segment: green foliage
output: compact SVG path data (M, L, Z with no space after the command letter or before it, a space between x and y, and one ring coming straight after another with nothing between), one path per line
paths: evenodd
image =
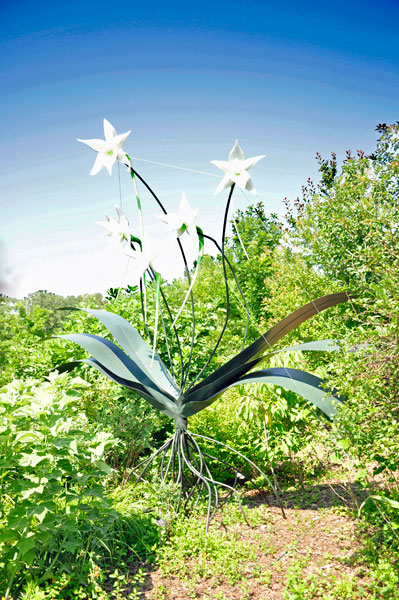
M100 431L108 431L120 441L108 451L108 461L117 472L122 479L128 477L131 470L145 452L152 448L157 441L163 439L167 431L171 429L171 422L167 417L156 411L144 400L130 390L118 386L102 376L93 375L88 368L85 372L85 378L93 380L93 385L82 391L80 403L91 423Z
M51 341L46 341L50 336L60 333L67 323L71 311L59 310L67 307L76 306L82 302L90 303L96 306L102 304L101 294L95 294L76 297L69 296L66 298L44 291L32 293L22 301L0 296L0 386L8 383L14 379L30 377L43 377L68 358L65 350L59 342Z
M250 206L244 211L237 211L233 218L233 236L227 240L228 246L226 253L227 257L231 260L236 270L239 281L249 306L253 322L258 326L259 320L270 314L262 303L264 299L270 296L269 283L273 277L276 266L274 259L274 254L280 242L282 235L282 225L275 213L267 217L262 203Z
M203 529L203 523L195 517L177 520L173 534L160 549L158 555L158 562L163 573L168 575L177 574L181 578L186 578L194 579L199 578L211 579L216 583L226 579L232 585L245 579L245 566L256 559L256 550L250 543L240 540L239 531L219 531L213 528L205 537Z
M312 449L314 436L321 423L313 408L304 400L292 392L273 386L260 384L252 386L242 386L227 392L214 404L190 419L190 430L196 433L212 437L251 458L262 470L269 472L271 467L286 471L286 475L297 476L302 480L307 472L311 472L315 465ZM227 449L212 442L201 440L201 445L207 453L233 466L246 475L257 478L257 474L248 472L248 467L245 462ZM234 474L233 470L220 462L214 461L212 465L212 471L219 480L231 479ZM269 362L271 366L299 366L299 358L281 356Z
M0 545L1 553L0 576L1 586L9 591L28 578L37 576L42 580L53 577L56 572L68 572L81 561L85 561L87 554L103 546L103 540L117 516L105 494L107 483L111 470L104 459L105 451L117 442L110 434L91 431L86 417L77 407L78 388L85 382L53 376L49 382L42 384L34 380L15 381L4 388L0 394L1 428L0 442L1 448L0 476L1 486Z
M380 137L373 155L349 154L341 167L334 154L328 159L319 156L320 184L307 183L302 199L288 209L289 230L285 233L276 215L266 216L261 203L233 215L237 227L226 241L227 257L232 261L251 310L247 344L293 310L319 296L346 288L357 295L350 304L333 308L303 324L283 340L285 346L317 339L344 339L342 353L275 354L270 365L295 367L316 373L349 398L335 422L321 427L314 410L293 393L265 386L230 390L213 405L189 419L189 430L217 439L248 456L268 473L272 466L283 486L281 471L301 481L315 469L313 445L326 444L336 463L351 464L357 482L368 496L358 520L365 533L363 559L368 566L363 583L352 577L325 577L321 572L309 573L304 562L291 563L287 576L286 599L397 598L398 573L399 362L398 358L399 308L399 125L378 126ZM59 333L77 332L109 335L97 320L80 311L57 310L69 306L105 304L99 295L65 299L47 292L36 292L23 301L0 297L0 385L10 384L0 392L0 588L27 600L137 597L142 573L134 581L128 574L131 560L157 557L163 573L214 579L226 576L232 585L245 578L245 562L254 559L252 549L235 533L212 532L205 538L201 517L174 521L173 507L177 491L169 487L126 484L145 454L162 443L172 428L172 422L152 409L133 392L121 388L84 366L79 372L89 384L53 375L47 383L39 382L58 365L87 356L74 344L47 339ZM178 375L191 359L190 382L203 369L222 330L226 309L221 260L205 254L194 289L197 300L195 349L190 360L192 315L188 301L177 323L182 356L172 335L169 351L161 327L158 340L161 357ZM151 344L154 327L155 292L150 284L147 290L149 336L145 331L138 292L135 288L110 293L106 307L129 320ZM231 274L230 318L226 334L203 377L240 350L245 323L245 309ZM203 450L220 460L211 461L213 474L221 481L230 480L234 472L223 461L250 476L240 458L223 447L200 440ZM188 289L188 279L165 284L162 289L175 315ZM163 314L170 335L170 320Z
M330 446L336 460L346 463L348 459L355 465L357 481L371 494L396 500L398 496L399 438L398 406L399 386L398 322L399 308L399 248L397 232L399 225L399 124L377 126L380 135L375 152L368 159L360 150L354 158L349 151L341 171L333 158L332 164L319 158L322 179L317 187L310 182L305 189L302 202L297 202L296 211L289 209L292 238L307 272L313 272L313 279L330 280L332 285L345 284L355 296L349 318L340 319L341 329L339 337L345 339L345 351L335 356L326 373L329 383L349 398L332 427ZM397 515L387 501L376 504L367 503L364 516L394 540L398 521ZM329 322L332 331L337 331L339 324L333 325Z
M326 179L325 162L321 159L322 182L316 187L311 181L305 188L302 202L297 203L297 214L289 210L289 218L294 230L294 240L306 253L309 263L321 269L333 279L340 281L355 291L361 290L367 293L369 286L379 285L387 288L398 299L397 287L391 279L393 272L398 270L398 249L397 232L399 224L399 179L398 158L399 150L398 125L392 125L384 130L378 142L377 149L371 160L359 150L356 158L349 153L339 176L336 166ZM385 272L389 264L390 272Z
M307 568L310 558L292 562L287 571L286 587L283 595L284 600L315 600L321 598L325 600L353 600L357 599L368 600L399 600L399 576L392 564L383 559L377 560L377 565L375 569L363 573L363 580L353 575L339 575L330 572L324 568L310 573Z

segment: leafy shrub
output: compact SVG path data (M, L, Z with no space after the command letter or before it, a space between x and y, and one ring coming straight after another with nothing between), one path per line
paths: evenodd
M321 425L312 407L305 401L294 393L277 387L259 384L252 386L242 386L227 392L213 405L190 419L190 430L201 435L212 437L247 456L269 476L272 467L299 477L301 481L306 471L315 467L311 449L315 432ZM213 470L221 482L234 476L234 471L222 462L230 464L248 476L257 476L256 472L250 473L245 461L225 448L212 442L199 439L202 449L220 460L213 463ZM279 356L278 365L298 366L298 360L292 357L284 359ZM276 361L271 361L271 365L275 366Z
M25 579L35 578L41 581L54 576L56 572L69 572L85 562L89 552L98 551L117 516L105 492L111 469L104 459L105 452L117 442L109 433L95 432L90 427L86 417L78 408L79 388L84 382L77 379L71 380L63 376L54 375L45 384L34 380L16 381L6 386L0 393L0 477L1 485L0 544L1 555L0 572L0 586L8 591L19 587Z

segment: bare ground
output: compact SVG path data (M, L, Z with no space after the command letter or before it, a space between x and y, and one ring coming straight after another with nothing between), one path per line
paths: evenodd
M288 577L294 568L300 569L299 577L306 578L312 573L317 573L319 577L334 581L347 577L351 578L356 582L363 583L363 570L358 559L361 552L361 544L356 533L356 521L349 516L348 504L360 498L356 485L335 483L317 485L298 491L283 494L286 519L282 514L273 496L249 491L244 497L249 519L254 522L250 527L244 522L233 521L220 512L211 527L216 534L232 536L248 551L240 554L233 566L233 574L228 564L220 566L212 563L212 556L203 550L185 560L183 569L173 568L167 573L164 566L156 568L147 566L145 581L140 589L139 598L151 600L187 600L191 599L206 600L272 600L283 599Z

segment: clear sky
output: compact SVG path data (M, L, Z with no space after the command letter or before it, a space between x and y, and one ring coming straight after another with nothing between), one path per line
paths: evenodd
M315 152L326 155L334 149L342 159L347 148L373 150L376 138L375 125L381 122L394 123L399 117L398 34L399 2L383 0L324 3L288 0L283 3L264 1L141 2L114 0L56 2L15 0L0 3L1 144L0 149L0 279L9 278L7 293L21 296L41 288L63 294L102 291L123 282L125 268L108 249L101 230L94 222L114 213L114 204L119 201L118 169L110 177L104 170L94 177L88 175L96 154L75 139L103 138L102 121L105 116L119 131L133 130L125 146L131 156L219 175L209 160L225 160L237 137L246 156L267 155L251 172L256 189L270 211L283 211L282 198L297 196L309 176L316 177ZM136 160L135 167L147 179L171 211L175 209L184 190L193 206L200 206L200 225L219 236L225 197L212 195L219 178ZM127 173L121 168L122 204L134 226L137 222L133 192ZM159 211L143 193L147 226L157 235L153 215ZM237 193L235 205L242 208L248 200Z

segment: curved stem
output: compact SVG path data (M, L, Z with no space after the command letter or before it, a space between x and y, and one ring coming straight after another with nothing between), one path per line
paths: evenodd
M136 199L139 217L140 234L143 238L144 231L141 202L139 195L136 181L135 177L135 173L132 167L130 165L130 172L134 187L136 196ZM119 167L119 162L118 165Z
M201 479L205 484L207 488L208 492L208 503L207 514L206 533L208 530L209 522L210 518L211 506L211 489L209 484L205 477L200 475L198 471L195 473L202 478ZM184 461L187 465L190 470L193 469L195 470L192 472L196 472L195 467L191 466L184 452L184 448L182 440L182 436L180 436L180 452L182 457Z
M189 433L188 434L190 443L192 444L203 462L206 472L208 476L207 480L212 484L213 492L215 497L215 501L213 511L209 519L208 524L212 520L217 510L219 503L219 496L216 483L215 482L210 471L206 462L203 458L203 454L201 449L199 446ZM204 478L204 482L206 482L205 480Z
M211 459L221 463L227 466L232 470L234 471L234 482L232 485L233 488L235 488L238 482L238 479L239 471L235 469L232 465L230 465L221 459L218 458L203 452L203 456L204 456ZM225 498L221 498L221 500L227 499L231 497L232 493L233 492L229 492L227 496Z
M162 327L164 334L165 341L168 357L170 370L172 375L175 380L176 378L172 361L170 349L169 342L167 335L165 323L163 315L162 306L160 306L160 315L161 319Z
M144 468L139 475L135 474L136 476L136 480L133 485L132 490L135 487L140 479L143 479L143 475L145 474L148 469L150 465L159 454L163 451L167 451L167 450L170 446L174 438L170 438L167 442L150 457L141 463L139 464L144 464L144 462L148 462L147 463Z
M223 327L218 339L207 361L203 367L197 375L194 380L190 385L187 391L191 389L207 367L215 354L218 347L223 337L225 330L227 326L229 315L229 289L227 277L226 266L226 258L224 252L225 239L227 223L227 219L232 196L234 190L235 184L233 183L231 187L225 211L224 219L223 223L222 240L222 258L223 270L226 294L226 315Z
M235 487L237 484L239 475L243 476L234 466L219 458L209 454L203 452L203 455L206 457L221 463L228 467L233 471L235 472L235 480L232 487ZM261 489L260 488L255 482L252 477L245 476L250 483L257 489L259 493L261 493ZM229 492L228 497L232 496ZM267 499L267 504L269 504L268 500Z
M188 361L187 374L184 373L184 369L183 360L181 367L182 371L181 378L181 391L188 376L188 370L191 363L194 344L195 328L195 321L194 304L192 292L191 290L190 292L193 320L193 329L189 360ZM143 178L130 166L130 170L134 183L136 176L150 193L153 197L164 214L168 213L156 194ZM189 272L185 255L182 245L179 239L177 239L179 247L187 274L189 282L189 286L191 287ZM178 339L176 328L172 327L174 331L180 351L180 343ZM175 322L168 309L172 323ZM232 190L229 197L229 204L230 201ZM232 189L235 188L233 183ZM163 299L165 300L163 294Z
M244 294L238 280L237 276L233 267L233 266L226 256L225 259L231 271L242 299L245 305L246 313L246 326L243 341L241 347L241 351L244 348L248 331L250 319L250 313L248 304ZM220 246L216 240L209 235L203 234L203 237L212 241L220 252L222 252Z
M192 331L189 358L187 363L186 372L183 371L182 381L181 386L181 392L183 389L186 381L188 377L194 346L195 334L195 315L194 300L192 291L191 286L191 280L188 266L186 258L183 247L180 240L181 239L177 239L178 244L181 252L185 268L187 275L190 292L191 307L192 317Z
M207 436L205 436L198 434L192 433L191 436L202 438L222 446L226 448L239 456L249 463L252 467L262 475L268 483L273 492L274 495L279 505L282 512L284 518L287 518L280 498L275 488L263 471L252 461L238 451L225 444Z
M156 201L164 214L168 214L165 208L155 193L150 187L144 179L130 166L130 170L132 174L138 178L147 189Z
M153 197L164 214L168 214L165 208L155 193L152 189L147 183L133 168L130 163L128 166L130 170L131 176L135 186L136 186L135 176L137 177L150 193ZM180 342L175 328L173 328L175 334L179 353L181 362L182 376L183 380L183 360L181 351ZM168 313L172 323L173 323L173 318L171 312L167 303L163 292L161 287L161 295L165 304L167 308ZM141 212L141 202L139 206ZM136 196L138 199L138 190ZM140 222L142 228L142 220ZM140 202L139 198L137 202Z
M201 477L197 476L193 485L190 491L187 496L185 503L185 507L187 507L188 503L193 496L199 484L201 484L201 488L199 492L199 496L201 495L203 487ZM184 441L185 448L186 448L189 461L192 462L190 448L188 443L187 436L185 436ZM199 457L200 462L199 471L202 477L204 466L206 467L205 462L201 453Z
M180 388L182 389L183 366L183 355L182 353L180 341L176 328L174 327L175 338L176 338L181 368L181 379ZM168 313L170 320L173 321L173 319L169 305L167 301L164 293L161 286L160 293L161 291L161 296L162 298Z
M172 458L174 453L175 443L175 438L176 434L175 434L172 439L171 451L171 455L168 462L165 474L163 470L165 460L170 447L166 448L162 456L161 462L160 465L160 469L161 481L164 483L166 479L170 466Z
M219 485L228 489L232 492L231 493L236 495L238 500L241 512L247 524L250 526L250 524L248 520L245 512L243 509L241 499L237 491L232 487L227 484L218 481L213 478L209 472L209 470L207 469L210 476L209 478L203 475L202 477L203 477L205 481L211 481L212 484L215 488L216 490L216 485ZM193 440L194 443L198 450L199 452L200 450L198 444ZM190 463L192 469L196 468ZM187 435L191 437L189 433Z
M179 512L183 495L184 485L184 461L183 456L181 451L182 437L182 431L179 431L178 434L177 449L177 453L179 466L179 470L180 482L178 477L177 483L180 483L179 497L176 511Z
M146 333L149 338L150 339L151 339L151 335L147 324L146 317L146 310L144 304L143 286L143 282L142 278L140 278L139 287L140 292L141 310L142 315L143 319L144 327Z
M183 375L183 358L180 341L177 331L175 327L173 327L177 343L178 350L181 368L182 373ZM161 285L160 289L160 293L163 301L167 310L170 320L173 321L173 319L169 305L166 299L166 298ZM156 277L155 273L152 269L151 271L149 271L152 283L153 281L154 283ZM167 335L166 330L165 331L165 335Z
M156 297L155 302L156 302L155 311L155 323L153 341L153 348L151 362L150 366L152 368L155 355L158 330L159 312L159 298L161 282L161 278L159 274L160 273L156 273L155 282L156 291L155 292Z

